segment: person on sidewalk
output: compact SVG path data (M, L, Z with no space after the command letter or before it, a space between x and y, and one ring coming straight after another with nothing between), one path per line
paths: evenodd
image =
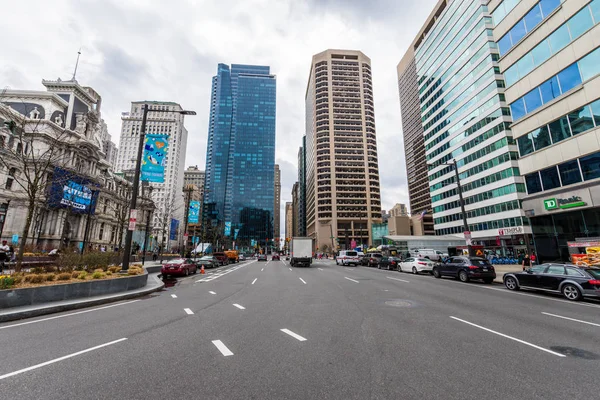
M7 240L4 240L0 246L0 275L4 273L3 272L5 267L5 262L9 260L10 248L7 244Z
M537 258L534 251L533 253L532 251L531 258L530 256L531 263L532 265L536 265Z
M528 254L525 254L525 256L523 259L522 263L523 271L530 268L531 266L531 259L530 259Z

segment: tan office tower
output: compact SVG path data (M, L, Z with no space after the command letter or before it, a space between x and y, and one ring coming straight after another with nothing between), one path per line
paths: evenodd
M377 149L370 59L360 51L340 50L328 50L313 56L305 100L306 110L306 216L307 236L312 237L315 250L326 251L339 245L340 249L372 244L371 225L381 222L381 209Z

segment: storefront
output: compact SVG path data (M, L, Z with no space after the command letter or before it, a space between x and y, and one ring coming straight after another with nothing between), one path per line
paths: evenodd
M486 254L490 252L499 257L518 258L520 254L528 254L534 251L534 243L532 235L528 234L525 228L521 226L516 227L502 228L497 229L497 233L495 237L489 238L473 239L473 245L481 245L486 250Z
M533 197L523 201L523 208L530 220L536 248L539 258L542 262L553 261L571 261L573 250L570 250L568 242L585 241L600 236L600 186L591 186L575 190L564 190Z

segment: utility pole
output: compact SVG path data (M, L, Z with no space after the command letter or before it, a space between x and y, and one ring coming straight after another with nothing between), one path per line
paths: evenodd
M185 255L187 248L187 244L189 236L188 233L189 213L191 198L191 194L193 190L192 186L188 185L184 190L186 193L186 209L184 217L184 243L182 247L182 257L185 257Z
M463 222L463 227L466 236L469 229L465 208L465 204L462 193L462 189L460 181L460 177L456 161L454 158L451 164L453 166L455 174L457 187L457 191L459 196L460 203ZM467 239L466 237L468 252L469 256L474 256L470 237Z

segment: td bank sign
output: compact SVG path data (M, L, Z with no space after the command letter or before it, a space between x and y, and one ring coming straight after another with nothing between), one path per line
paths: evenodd
M567 198L553 198L544 200L544 206L546 210L567 209L585 206L588 204L579 196L572 196Z

